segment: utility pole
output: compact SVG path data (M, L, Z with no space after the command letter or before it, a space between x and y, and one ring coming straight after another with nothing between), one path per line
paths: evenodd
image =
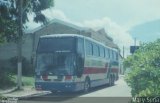
M124 45L123 47L123 60L124 58L125 50L124 49Z
M136 46L136 37L134 41L134 46Z
M22 8L23 0L18 0L19 5L18 10L19 17L18 20L18 25L19 23L18 28L18 35L19 33L18 38L17 49L18 51L17 50L18 59L17 68L18 66L17 79L17 89L22 89L22 43L23 29L22 16L23 12Z

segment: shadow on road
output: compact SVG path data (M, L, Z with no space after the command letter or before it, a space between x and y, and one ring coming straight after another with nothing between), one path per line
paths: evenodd
M82 92L84 91L76 92L62 92L52 93L50 94L37 97L32 97L27 99L23 99L23 100L32 101L36 101L34 102L39 101L47 101L50 102L50 101L54 102L52 101L61 102L73 99L81 96L85 94L87 94L100 90L107 88L112 88L110 87L105 85L103 86L96 87L91 89L90 92L86 93Z

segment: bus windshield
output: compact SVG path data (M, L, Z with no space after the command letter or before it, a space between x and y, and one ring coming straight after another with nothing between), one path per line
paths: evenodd
M37 67L38 71L41 71L50 72L55 75L73 75L74 73L75 59L75 55L71 53L41 53L43 54L38 54L37 57Z
M55 75L73 75L74 73L75 61L75 42L74 38L43 38L45 39L40 39L38 47L37 54L36 70L46 72L50 72Z
M75 52L75 38L69 37L57 37L55 38L40 38L37 50L37 53L46 53L61 52Z

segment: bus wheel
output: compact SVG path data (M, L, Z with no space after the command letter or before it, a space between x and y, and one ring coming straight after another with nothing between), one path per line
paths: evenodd
M89 79L86 79L84 85L84 92L87 92L85 93L89 92L90 88L90 83Z
M109 86L112 86L112 77L110 75L109 80Z
M114 86L115 82L115 78L113 76L112 78L112 86Z

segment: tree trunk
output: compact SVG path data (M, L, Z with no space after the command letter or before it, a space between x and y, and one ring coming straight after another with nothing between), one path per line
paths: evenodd
M23 13L22 8L23 0L19 0L19 10L18 8L19 12L19 20L18 18L19 24L19 31L18 29L19 33L18 38L17 49L18 61L17 65L18 69L17 82L17 87L18 89L22 89L22 41L23 31L22 16L22 11Z

